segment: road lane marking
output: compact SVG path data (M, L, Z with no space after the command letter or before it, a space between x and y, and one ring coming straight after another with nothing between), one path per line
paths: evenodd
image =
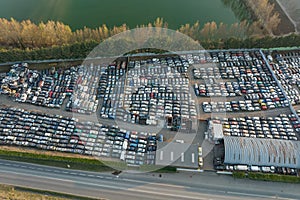
M258 197L262 198L266 198L279 199L293 200L297 200L296 199L286 198L274 196L263 195L255 194L246 193L238 192L231 192L229 191L226 193L236 195L242 196L240 195L245 196Z
M38 177L44 179L56 180L61 181L73 183L79 183L85 185L97 186L105 188L118 189L128 190L128 187L124 188L123 186L117 186L97 184L90 183L73 180L64 179L48 177L45 176L33 175L21 173L8 171L6 170L2 170L0 169L1 172L4 172L13 174L17 174L21 175L26 176ZM294 200L290 198L279 197L264 195L258 195L246 193L233 192L227 191L220 191L218 192L223 192L229 194L236 195L240 195L256 197L265 198L277 199ZM120 180L134 182L138 183L142 183L151 185L160 185L170 187L183 187L185 186L170 185L161 183L153 183L144 181L140 181L132 179L123 179L123 178ZM105 177L97 175L96 177L101 179ZM143 191L146 193L150 193L152 191ZM45 171L51 171L53 170L45 169ZM72 174L76 175L77 174L73 172L69 173ZM106 176L106 179L112 179L112 177L107 178ZM131 188L135 191L136 191L135 188ZM27 167L21 166L19 166L25 168ZM155 193L154 191L151 193ZM186 188L188 188L189 187L185 187ZM141 192L143 192L142 189Z
M164 196L171 197L186 199L192 199L203 200L207 200L207 198L202 198L198 196L197 197L189 196L178 194L164 193L156 191L151 191L135 188L129 188L128 191L139 192L148 194L152 194ZM195 194L190 194L193 195ZM201 194L200 192L199 194Z
M160 183L148 183L148 185L154 185L167 187L180 188L188 188L188 187L177 185L168 184Z
M171 184L157 183L149 182L137 180L132 179L122 178L121 180L127 181L130 182L141 183L151 185L157 185L169 187L180 188L191 188L188 186L172 185Z
M97 184L79 181L63 179L58 178L48 177L36 175L25 175L21 173L16 172L12 172L3 170L0 170L1 171L8 173L17 174L19 175L37 177L43 179L55 180L58 181L67 182L79 184L94 186L105 188L120 190L129 191L139 192L143 193L152 194L158 194L164 196L178 197L182 198L191 199L206 200L205 198L193 197L184 195L170 194L164 193L160 193L156 191L149 191L141 189L133 188L129 188L121 186L116 186L110 185L104 184L106 185L101 184Z
M75 182L67 179L62 179L50 177L35 175L32 174L28 175L30 174L25 174L17 172L13 172L4 170L0 170L2 172L4 172L14 174L26 176L38 177L39 178L45 179L49 179L68 182L74 183Z

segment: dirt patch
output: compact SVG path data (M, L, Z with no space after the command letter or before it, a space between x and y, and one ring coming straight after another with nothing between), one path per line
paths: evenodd
M48 194L39 194L31 192L23 191L19 190L21 189L16 189L15 187L1 184L0 187L0 199L7 200L18 200L31 199L50 200L69 200L69 198L65 198L55 197Z

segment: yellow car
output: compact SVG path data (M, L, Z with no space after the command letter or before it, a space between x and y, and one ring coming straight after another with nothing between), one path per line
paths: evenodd
M202 147L199 146L198 149L198 156L201 157L202 155Z

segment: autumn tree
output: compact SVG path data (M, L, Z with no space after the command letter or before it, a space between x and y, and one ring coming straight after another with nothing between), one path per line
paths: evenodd
M274 2L272 5L269 1L270 0L248 0L245 2L247 2L249 6L253 11L259 20L259 21L265 28L269 33L273 33L277 28L281 21L280 16L279 18L279 13L274 11L275 6Z

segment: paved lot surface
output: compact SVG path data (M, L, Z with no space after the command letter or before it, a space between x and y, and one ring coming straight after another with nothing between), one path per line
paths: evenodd
M286 184L267 182L259 182L247 180L234 179L230 176L218 175L214 173L208 172L203 173L183 172L172 174L161 174L161 178L158 174L149 173L145 174L126 173L122 173L119 178L107 173L97 173L71 170L23 163L10 161L0 160L0 182L3 183L61 192L92 197L118 200L129 199L133 200L144 199L196 199L200 200L213 199L225 199L229 200L246 199L297 199L300 195L299 186L296 184Z

